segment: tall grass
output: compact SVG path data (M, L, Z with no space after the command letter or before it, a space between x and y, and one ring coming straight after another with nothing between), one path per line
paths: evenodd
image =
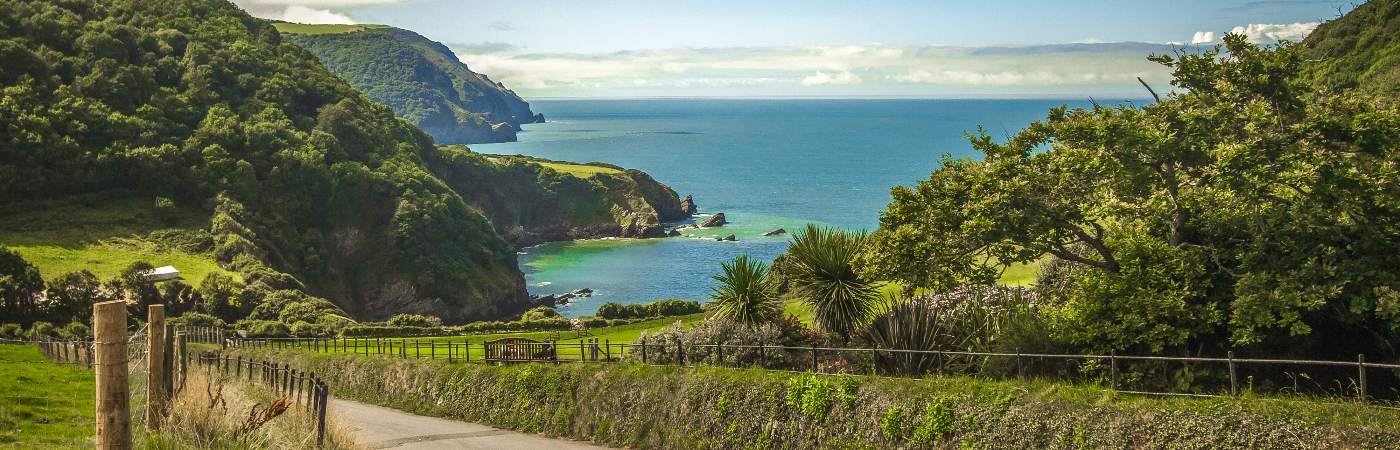
M169 414L160 431L149 435L144 444L147 449L267 449L275 450L308 449L316 448L316 417L305 408L305 396L300 404L292 403L288 409L260 426L250 427L250 414L254 411L261 411L278 401L267 388L239 380L234 380L207 373L198 366L190 367L187 380L172 402ZM329 415L323 449L361 449L354 441L353 432ZM241 434L241 429L254 428Z
M931 449L976 448L1029 449L1168 449L1247 448L1388 449L1400 447L1400 412L1351 404L1248 396L1240 399L1163 399L1120 396L1104 388L1042 381L990 381L964 376L906 379L850 376L829 377L701 366L687 368L630 364L524 364L504 366L372 356L238 349L233 355L288 362L326 376L338 396L425 414L447 416L504 428L586 440L605 445L666 449L855 449L878 448Z

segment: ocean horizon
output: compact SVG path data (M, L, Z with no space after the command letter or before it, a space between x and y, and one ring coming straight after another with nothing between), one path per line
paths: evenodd
M785 251L790 236L761 236L780 227L790 232L809 223L851 230L876 230L891 188L927 179L943 154L959 157L979 157L965 136L982 126L995 138L1003 138L1045 117L1053 106L1088 107L1094 103L1113 104L1137 99L1057 99L656 98L650 99L531 99L532 110L545 114L547 123L524 125L516 143L472 145L473 151L492 154L517 154L579 163L600 162L641 170L674 189L680 197L691 195L704 216L723 212L731 223L722 228L692 230L684 237L657 239L605 239L549 243L521 250L518 260L532 294L561 294L588 287L594 294L557 309L565 318L592 315L603 302L643 303L670 298L706 301L721 263L743 253L768 262ZM733 233L736 242L715 241Z

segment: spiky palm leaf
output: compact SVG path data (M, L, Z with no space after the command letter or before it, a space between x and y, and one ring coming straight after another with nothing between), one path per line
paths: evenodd
M791 282L798 294L803 296L814 316L814 322L821 329L847 336L852 332L870 321L878 304L877 291L873 285L859 276L851 263L865 246L868 240L866 232L850 232L808 224L805 228L794 234L794 240L789 244L788 253L793 258Z
M776 319L780 307L775 288L768 278L768 267L764 262L751 258L746 254L742 254L730 261L722 263L723 274L711 276L721 284L710 286L715 293L711 296L717 316L727 318L752 329Z

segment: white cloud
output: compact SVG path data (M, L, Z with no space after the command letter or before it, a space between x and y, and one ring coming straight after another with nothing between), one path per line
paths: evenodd
M1244 26L1238 26L1232 29L1229 33L1246 35L1248 41L1255 44L1276 44L1280 41L1286 40L1298 43L1319 26L1318 21L1309 23L1277 24L1251 24ZM1219 43L1216 32L1208 31L1197 31L1192 40L1192 44L1212 44Z
M849 85L862 83L862 79L849 71L843 71L833 75L818 71L815 75L804 78L799 84L803 86L832 85Z
M303 6L288 6L280 16L276 19L292 22L310 24L357 24L354 20L343 14L332 12L328 10L314 9Z
M458 53L461 60L474 70L490 76L525 96L606 95L610 92L664 92L668 95L700 89L730 93L747 88L743 93L784 92L797 96L815 86L875 92L925 92L930 89L983 87L1050 86L1068 88L1084 86L1120 86L1127 90L1141 90L1137 76L1152 84L1167 84L1171 70L1146 60L1148 53L1168 53L1173 47L1157 44L1117 44L995 47L905 46L876 44L790 47L642 50L603 54L548 54Z
M343 13L336 13L333 9L353 8L372 5L399 3L408 0L232 0L232 2L253 16L266 19L282 20L305 23L327 23L350 24L356 23ZM304 20L297 20L293 18L300 18Z
M1247 26L1235 27L1230 33L1247 35L1249 42L1271 44L1283 40L1299 42L1320 25L1317 21L1308 23L1295 23L1290 25L1274 24L1251 24Z

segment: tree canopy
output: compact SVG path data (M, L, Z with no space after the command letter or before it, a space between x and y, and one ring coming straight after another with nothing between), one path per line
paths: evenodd
M1070 264L1058 299L1065 332L1076 341L1102 348L1197 351L1236 345L1288 353L1324 353L1338 349L1394 355L1400 323L1400 113L1349 93L1317 92L1298 76L1304 62L1298 45L1261 48L1229 34L1222 48L1199 54L1155 55L1150 58L1173 69L1177 92L1148 105L1095 106L1087 109L1060 108L1001 143L982 130L969 138L983 159L944 157L941 168L915 187L897 187L860 266L867 276L900 281L910 288L950 288L967 283L991 283L1008 265L1052 258Z

